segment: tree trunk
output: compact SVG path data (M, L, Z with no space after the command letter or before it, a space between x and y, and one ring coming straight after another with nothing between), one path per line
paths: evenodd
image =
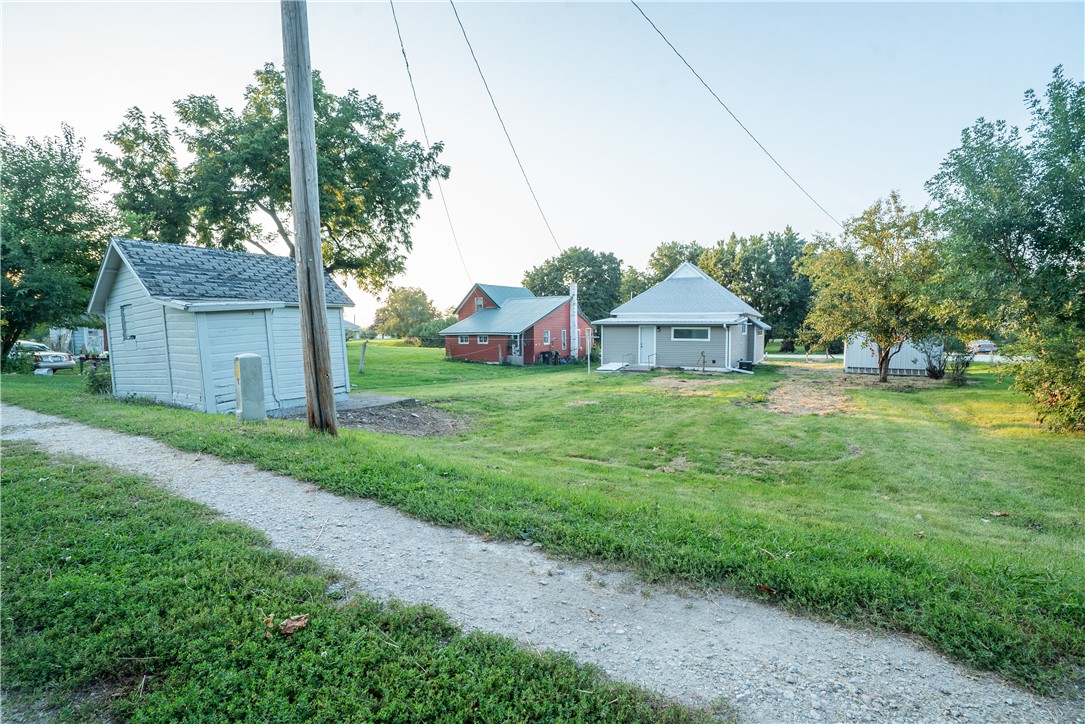
M879 377L879 382L884 383L888 383L888 374L889 364L892 354L892 348L883 349L879 346L878 351Z

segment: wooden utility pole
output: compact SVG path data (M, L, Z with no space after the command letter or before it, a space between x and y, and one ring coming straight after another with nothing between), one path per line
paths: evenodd
M320 219L313 96L307 21L307 7L304 0L281 0L281 6L292 201L301 323L302 347L309 427L333 435L337 434L336 416L326 312L324 277L320 239Z

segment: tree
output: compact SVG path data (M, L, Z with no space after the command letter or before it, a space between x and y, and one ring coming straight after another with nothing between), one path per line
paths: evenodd
M285 86L283 72L269 63L255 73L255 82L247 87L242 112L222 107L213 95L191 95L173 105L181 123L172 136L159 116L146 117L137 107L130 110L120 127L106 137L119 149L117 155L97 152L108 177L122 187L115 203L160 240L182 240L226 248L252 246L267 253L277 240L293 253L293 235L289 227L290 193ZM406 141L397 114L385 112L378 98L351 90L341 97L327 91L318 71L313 73L313 87L316 122L323 256L327 272L353 277L362 288L377 292L404 269L405 255L411 248L410 229L434 178L448 178L449 168L437 162L443 144L435 143L428 151L417 141ZM174 134L194 158L188 166L177 168ZM274 231L268 232L258 219L270 224Z
M380 334L396 337L406 337L412 329L431 321L437 316L436 309L424 291L415 287L392 288L382 306L376 312L373 328Z
M575 282L578 286L578 296L580 307L590 321L609 317L610 311L621 304L620 290L622 278L621 263L611 252L598 253L585 248L571 247L558 256L549 259L525 273L522 284L537 296L568 294L568 283Z
M1085 84L1067 79L1061 67L1055 69L1044 99L1030 90L1024 95L1032 116L1027 139L1003 121L989 122L981 118L962 133L960 146L950 152L926 187L937 204L939 221L947 233L946 248L948 271L963 306L990 329L1013 339L1004 349L1015 361L1011 368L1016 386L1034 398L1040 417L1056 427L1085 427Z
M895 190L887 199L878 201L860 215L845 222L842 238L823 237L808 246L799 262L799 270L810 278L815 295L806 323L823 342L862 334L877 356L880 382L887 382L889 364L905 340L925 338L941 330L937 303L930 294L928 284L938 273L941 263L930 227L923 213L906 209Z
M788 226L784 231L746 237L731 235L730 239L706 250L700 259L700 267L717 281L745 300L758 310L773 327L774 334L785 340L795 340L806 317L811 297L810 279L796 270L795 266L802 254L806 243Z
M621 280L619 290L619 302L624 303L647 290L650 286L647 275L643 273L631 266L627 266L621 270Z
M5 358L16 341L28 330L39 324L67 325L84 320L87 304L108 239L108 216L97 201L98 185L92 181L81 164L84 144L66 124L60 136L37 140L31 137L21 146L0 127L0 256L3 260L3 272L0 290L0 357Z
M657 284L665 279L672 273L685 261L697 265L705 249L695 241L687 243L672 241L662 243L656 247L650 256L647 265L645 275L649 287Z

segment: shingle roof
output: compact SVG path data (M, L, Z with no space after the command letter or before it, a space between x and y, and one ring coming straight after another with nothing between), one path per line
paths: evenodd
M559 307L570 300L570 296L549 296L512 299L500 308L489 308L480 311L440 331L440 335L503 334L519 334Z
M165 301L196 302L279 302L298 305L297 274L295 261L291 258L184 245L114 238L113 242L154 299ZM329 276L324 274L326 302L329 307L353 306L353 302Z
M476 285L499 307L503 307L508 300L522 298L531 298L535 296L531 291L523 287L516 287L485 284L480 284Z
M651 314L715 314L724 313L761 315L758 311L689 262L683 262L673 273L664 280L610 312L615 316Z

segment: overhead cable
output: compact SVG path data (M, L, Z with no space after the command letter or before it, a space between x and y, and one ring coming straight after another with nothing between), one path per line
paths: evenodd
M502 128L531 195L550 235L559 252L563 251L545 214L530 181L494 98L457 10L454 0L449 0L457 21L490 100Z
M843 229L843 225L818 202L782 165L753 134L702 77L647 15L635 0L630 0L631 3L697 79L742 129L791 182L832 221Z
M431 150L431 145L412 74L393 0L389 0L392 15L401 49L416 108L422 129L427 153ZM449 210L440 177L435 177L440 197L445 211L453 241L469 284L474 282L466 264L458 239Z

